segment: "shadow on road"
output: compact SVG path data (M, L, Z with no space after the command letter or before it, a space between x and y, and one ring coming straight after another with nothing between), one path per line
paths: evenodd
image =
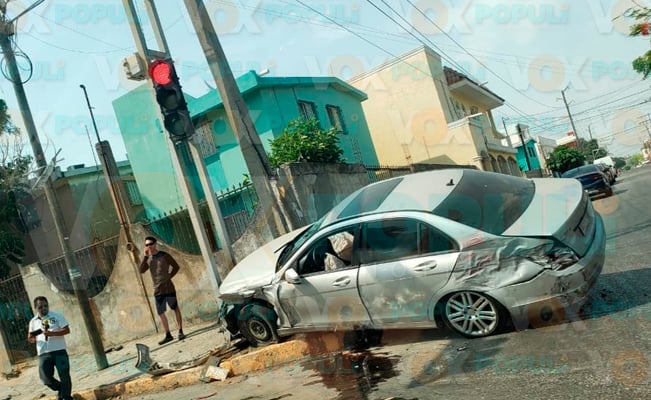
M618 231L607 235L607 240L611 240L623 236L633 233L638 233L643 230L651 228L651 220L645 220L624 229L618 230Z
M623 271L605 274L600 277L588 300L579 313L579 317L584 320L589 319L596 319L605 316L624 312L628 313L617 317L626 318L645 318L651 321L651 292L648 286L651 281L651 269L643 268L634 270Z

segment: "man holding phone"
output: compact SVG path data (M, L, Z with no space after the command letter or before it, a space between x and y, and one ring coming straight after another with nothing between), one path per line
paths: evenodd
M66 344L64 336L70 333L68 322L62 314L50 310L47 298L40 296L34 299L33 304L37 314L30 320L27 340L31 343L36 343L39 360L39 374L42 381L46 386L58 393L57 400L73 400L70 372L69 358L66 349ZM54 371L56 367L59 380L54 378Z
M176 292L172 279L178 272L180 268L178 264L171 255L163 251L157 250L157 240L153 237L149 236L145 238L143 259L139 266L139 271L141 274L149 270L151 275L154 287L154 295L157 313L165 331L165 337L157 343L163 345L173 340L170 330L168 320L165 314L167 307L174 311L177 324L179 330L178 337L179 341L185 339L185 334L183 333L181 309L178 303Z

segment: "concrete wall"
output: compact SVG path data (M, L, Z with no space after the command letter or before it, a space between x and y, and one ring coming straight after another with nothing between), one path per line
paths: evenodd
M369 183L367 171L362 164L292 163L283 165L277 169L278 179L272 182L272 186L277 196L289 230L297 229L314 222L351 193ZM249 226L244 234L232 246L234 257L238 262L262 245L274 238L266 227L269 213L265 213L264 210L257 209Z
M126 245L125 236L121 236L119 250L113 272L104 290L90 301L105 348L154 333L160 330L153 299L153 287L150 273L139 274ZM218 309L216 291L211 287L207 269L201 256L189 255L168 247L164 242L159 241L159 249L170 253L179 263L181 268L174 280L185 326L207 321L217 320ZM60 292L49 281L36 263L21 269L25 286L31 301L36 296L43 295L49 299L52 310L62 312L70 323L71 333L66 339L71 354L92 353L87 332L74 295ZM132 225L132 238L138 247L135 254L142 255L142 244L149 233L139 225ZM176 323L173 312L167 311L171 329L176 329ZM218 265L226 265L222 253L216 253ZM225 269L220 272L225 275Z

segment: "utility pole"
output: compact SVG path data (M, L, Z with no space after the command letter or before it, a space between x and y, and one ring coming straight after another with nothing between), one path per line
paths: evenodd
M581 151L582 147L579 136L574 123L572 115L570 110L569 105L566 99L565 92L567 90L567 86L565 89L561 91L562 96L568 115L571 125L574 134L577 140L578 149Z
M525 155L526 162L528 171L531 171L531 166L530 159L528 154L528 150L525 143L522 128L520 124L517 124L516 127L520 140L522 144L522 148Z
M162 132L165 136L172 162L189 212L193 227L204 261L209 268L209 278L214 289L218 294L221 281L216 260L211 248L208 238L201 222L202 221L195 194L186 181L188 174L187 168L183 162L179 152L189 144L182 142L177 145L166 135ZM153 51L148 48L140 23L133 0L122 0L139 56L144 60L144 66L147 71L154 57L164 59L171 58L168 46L163 33L155 6L152 0L145 1L148 14L153 27L156 40L160 51ZM215 196L209 179L205 179L202 175L205 170L204 161L197 150L189 149L197 167L212 217L225 253L229 262L233 262L232 254L229 241L223 223L223 219ZM156 110L157 116L163 125L164 118L162 111ZM152 89L151 93L153 103L158 104ZM150 79L147 73L146 79Z
M93 315L87 292L80 272L75 263L69 240L69 236L50 176L43 176L44 190L47 203L53 218L55 228L62 250L68 273L75 293L94 354L98 370L107 368L108 364L96 321ZM7 66L27 133L38 168L41 173L46 173L47 165L38 134L24 89L22 79L17 66L11 38L14 34L14 23L17 17L9 21L6 17L6 1L1 1L0 10L2 21L0 21L0 46L7 62ZM34 8L39 2L28 9Z
M249 113L248 108L238 88L224 52L204 4L203 0L184 0L187 9L224 105L225 110L242 152L254 186L260 202L259 206L268 216L267 220L271 234L275 237L289 230L284 224L281 211L270 183L270 180L274 175L269 164L268 158Z

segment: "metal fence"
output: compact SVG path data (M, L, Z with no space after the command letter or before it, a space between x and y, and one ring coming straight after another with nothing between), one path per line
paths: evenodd
M406 175L412 173L412 169L408 166L366 166L367 171L369 179L371 183L377 182L383 180Z
M10 361L13 364L32 357L36 355L36 349L34 345L27 342L26 337L29 322L33 315L31 303L24 285L21 275L17 275L0 282L0 327L2 330L2 337L5 341L5 345L8 350Z
M217 196L225 227L232 243L237 240L244 232L258 202L258 198L252 183L247 183L219 192ZM152 220L144 222L144 226L168 244L190 254L200 254L200 248L197 240L188 209L177 209L163 214ZM216 251L221 248L206 200L198 204L199 212L204 223L204 230L212 247L212 251Z
M74 261L82 276L82 281L89 297L93 297L102 291L109 279L117 256L119 235L114 237L98 242L74 252ZM57 288L59 290L69 293L74 293L64 256L40 264L42 271Z

